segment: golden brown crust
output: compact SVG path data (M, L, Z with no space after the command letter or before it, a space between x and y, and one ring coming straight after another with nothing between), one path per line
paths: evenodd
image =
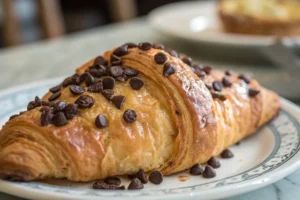
M259 35L264 35L287 36L296 36L300 35L300 19L286 20L271 19L258 17L254 15L230 13L225 11L223 6L226 2L226 0L220 0L218 6L218 14L219 18L222 23L223 28L226 32L242 34Z
M228 99L224 101L214 99L205 85L217 80L221 81L225 73L215 70L205 77L204 82L197 77L188 66L179 59L171 56L163 50L151 49L147 51L143 51L137 48L130 48L128 54L122 57L123 65L139 71L139 76L144 82L144 87L139 90L132 90L128 82L117 82L114 89L115 95L123 95L127 98L123 107L119 110L99 93L84 92L95 99L95 103L92 108L84 109L64 126L58 127L53 125L41 126L39 107L29 111L5 124L0 133L0 178L12 177L27 181L49 177L64 178L75 181L90 181L116 175L133 174L141 168L147 171L158 169L162 171L164 175L169 175L189 168L196 163L204 163L213 156L218 155L221 151L257 130L257 128L275 116L279 109L279 101L277 95L263 88L254 80L248 85L233 74L230 78L234 84L230 87L224 88L223 92ZM176 68L176 73L167 77L163 76L163 65L155 63L154 56L158 53L164 53L167 57L167 62L172 63ZM69 103L74 103L78 96L72 94L67 86L61 90L62 95L57 99ZM132 109L136 111L138 116L137 121L131 124L127 123L122 117L125 109ZM95 118L99 113L106 116L108 120L108 127L100 129L94 125ZM93 64L94 59L77 69L77 73L81 74ZM254 97L248 97L248 87L261 90L259 94ZM108 51L103 55L109 62L112 51ZM45 101L52 93L47 93L44 97Z

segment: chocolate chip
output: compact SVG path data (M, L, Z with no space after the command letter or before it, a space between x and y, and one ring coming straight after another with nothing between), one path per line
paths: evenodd
M136 121L137 117L137 115L135 111L130 109L129 109L125 111L123 115L124 120L129 123L132 123Z
M126 100L124 96L120 95L118 96L114 96L111 100L114 105L119 109L121 109L123 105L123 104L125 101Z
M233 73L229 70L226 70L224 73L226 74L224 75L231 76L232 74Z
M205 66L203 69L203 72L204 70L206 74L210 74L210 73L212 70L213 69L209 66Z
M111 76L117 77L122 75L123 73L123 69L119 66L113 66L109 68L109 72Z
M181 60L185 63L190 66L192 66L192 58L190 57L183 57Z
M129 79L128 78L127 76L123 74L123 75L116 77L115 76L116 81L123 82L124 82Z
M214 168L219 168L221 165L220 161L215 157L213 157L209 159L207 163L209 165Z
M106 99L110 101L114 93L114 91L110 89L106 89L102 91L101 92L101 93Z
M62 101L58 101L58 103L57 101L53 107L53 111L54 113L64 110L64 108L68 105L66 103Z
M202 80L205 78L206 73L203 71L201 71L195 74Z
M240 145L240 141L235 144L236 145Z
M79 105L77 106L80 108L91 108L94 104L94 100L91 96L87 95L82 95L84 96L81 96L74 102Z
M57 99L61 96L61 92L57 92L53 94L48 98L48 101L53 101Z
M52 120L54 125L57 126L63 126L67 124L67 119L64 113L62 112L57 112L53 117L53 119Z
M121 66L122 64L122 60L120 59L121 60L113 61L111 62L111 66Z
M9 121L19 116L19 114L15 114L15 115L10 116Z
M260 93L260 91L255 89L249 88L248 93L248 94L250 97L254 97Z
M53 114L51 110L45 110L47 111L43 111L41 115L41 124L42 126L46 126L50 124L52 121L54 115Z
M171 75L175 73L176 71L176 69L174 65L168 62L164 64L163 75L166 76L166 77Z
M103 79L102 82L103 87L104 91L106 89L113 89L115 85L115 81L114 78L110 77L107 77Z
M104 182L95 182L93 185L93 189L100 189L115 190L124 190L125 188L125 186L119 186L112 184L108 184Z
M103 71L106 71L107 66L105 65L95 65L95 67L94 65L95 69Z
M129 77L133 77L138 75L139 73L139 72L133 69L127 68L122 69L124 70L124 74Z
M95 122L96 127L101 128L103 128L107 126L108 124L107 118L103 115L99 114L101 115L99 115L96 117Z
M146 184L148 181L147 177L143 169L141 169L134 175L136 177L134 178L138 178L143 184Z
M140 169L137 173L130 175L128 175L128 178L132 179L137 178L143 183L146 184L148 181L147 177L143 169Z
M129 49L131 48L135 48L138 47L137 44L130 42L126 43L123 45L127 45Z
M68 104L64 109L64 111L63 109L65 115L68 120L74 119L73 118L78 112L78 105L76 104Z
M42 105L44 106L48 106L49 104L50 103L46 101L42 101Z
M213 99L221 97L220 96L220 94L216 92L211 91L211 94Z
M62 89L62 84L60 84L58 85L53 87L49 89L50 92L55 93L59 91L60 91L61 87Z
M103 89L103 87L102 82L98 82L94 83L94 84L89 86L87 90L90 92L96 93L100 93Z
M175 111L176 115L180 116L180 112L177 110Z
M48 106L44 106L38 111L42 112L47 111L52 111L52 108Z
M231 87L232 85L232 81L229 79L231 78L225 77L222 79L222 85L223 83L224 87Z
M191 68L193 72L197 74L197 72L203 72L203 65L197 64L193 64Z
M55 103L53 100L51 103L50 101L48 106L52 107L56 104Z
M94 84L95 80L94 78L90 73L86 72L85 75L84 81L85 81L86 86L90 86L90 85Z
M218 92L211 91L212 98L215 99L217 98L221 100L221 101L225 101L227 99L226 96Z
M219 81L214 81L212 84L214 90L217 91L222 91L223 87L221 82Z
M161 172L156 170L155 170L151 172L149 177L149 181L154 184L161 184L163 181L163 176Z
M80 76L79 76L76 74L72 75L74 76L68 77L64 80L62 84L64 88L65 87L66 87L70 85L76 85L80 84L81 80L80 82Z
M107 61L101 56L97 56L99 57L96 57L94 61L94 65L106 65L107 63Z
M128 54L128 46L127 45L123 45L117 48L113 51L113 54L120 57L125 55Z
M135 178L135 174L130 174L132 175L128 175L129 180L130 179L134 179Z
M35 99L34 103L35 101L35 106L38 107L42 105L42 103L41 99L37 96L36 95Z
M131 78L130 83L131 88L134 90L140 90L144 85L144 83L141 78L137 77L133 77L135 78Z
M150 50L152 48L152 44L148 42L142 42L144 43L139 43L138 45L139 49L143 50L144 51Z
M216 172L215 171L212 167L208 166L206 166L204 172L203 173L203 177L206 178L212 178L216 176Z
M100 65L101 69L89 69L89 73L93 76L99 78L105 75L106 75L106 68L105 67L101 65L101 67Z
M73 84L73 80L72 77L67 77L63 82L62 84L64 88L65 87L66 87L72 84Z
M86 73L90 73L89 72L89 70L88 68L85 72L85 73L81 74L79 78L80 79L80 83L83 83L85 80Z
M249 84L251 81L251 77L248 76L243 74L241 74L237 77L240 79L245 81L245 83Z
M179 56L179 55L175 50L169 49L166 51L172 56L178 58Z
M166 62L167 61L167 57L164 53L158 52L160 53L157 53L154 57L155 62L158 64L162 64Z
M166 47L162 44L153 44L153 48L158 49L164 50L165 48Z
M119 186L121 184L121 180L117 177L109 177L105 179L104 178L104 182L108 184L115 185Z
M221 94L220 93L219 98L222 102L223 101L227 100L227 97L225 95Z
M224 158L230 158L234 157L234 155L229 149L225 149L221 154L221 157Z
M85 92L85 89L80 86L75 85L71 85L69 88L70 92L75 95L77 95L81 94Z
M122 62L121 58L113 54L111 54L110 62L115 64L118 63L122 63Z
M35 103L36 102L32 101L28 103L27 107L27 111L31 110L35 108L36 108Z
M128 185L128 190L130 190L143 189L144 187L142 183L138 178L134 178L131 182L129 186Z
M204 170L202 166L201 165L197 163L197 164L194 165L190 170L190 174L195 175L201 175L202 174Z

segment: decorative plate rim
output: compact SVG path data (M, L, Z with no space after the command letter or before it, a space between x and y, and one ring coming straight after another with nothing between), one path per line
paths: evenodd
M179 193L173 191L177 190L188 189L194 187L196 188L198 185L184 187L171 189L164 189L140 191L113 192L109 191L105 191L97 192L97 195L92 195L87 192L95 190L89 189L79 189L80 192L86 192L80 196L75 196L78 195L78 189L73 189L65 187L53 186L42 183L14 183L0 180L0 191L14 195L25 197L19 194L30 190L30 194L27 194L26 198L31 198L35 197L43 192L42 198L49 198L80 199L84 198L91 199L111 198L118 199L123 199L135 197L136 199L138 197L146 199L152 199L155 197L156 199L171 198L193 198L195 197L209 195L213 193L221 193L230 190L230 196L253 190L272 183L286 176L297 169L300 165L300 136L299 136L297 150L287 161L282 163L281 165L266 173L248 180L244 180L226 185L221 185L218 187L209 188L199 192L199 190L182 191ZM1 91L0 92L0 99L10 94L22 91L26 94L26 90L41 88L51 85L53 85L64 78L60 77L58 78L48 79L18 86ZM300 121L294 117L300 113L300 110L297 106L281 97L283 108L281 112L284 115L288 115L294 122L297 130L297 134L300 135ZM248 170L243 172L226 178L205 183L207 185L216 182L220 182L244 174L249 171L254 170L264 163L265 163L275 155L274 151L278 151L279 147L277 145L267 158L259 164ZM65 190L73 192L77 190L77 194L73 194L65 191ZM293 109L293 115L284 109L290 110ZM278 139L276 135L274 135L277 142L274 144L278 144ZM52 191L54 187L58 191ZM276 134L273 130L272 134ZM281 136L277 136L281 139ZM235 187L235 190L231 189ZM222 197L226 197L226 193L225 195Z

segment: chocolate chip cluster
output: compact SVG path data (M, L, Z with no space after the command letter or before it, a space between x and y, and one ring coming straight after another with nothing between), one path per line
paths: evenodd
M78 107L80 109L84 109L91 108L94 104L94 99L87 93L100 93L118 109L122 109L123 105L126 100L125 96L119 95L114 95L114 89L116 81L124 82L130 79L130 85L133 90L139 90L145 85L142 79L138 77L139 72L133 69L123 66L122 59L121 57L128 54L130 48L138 47L144 50L148 49L151 44L143 43L139 44L139 46L132 43L127 43L115 49L112 53L109 62L102 56L95 58L94 62L82 75L75 74L65 79L61 84L50 89L53 94L47 99L51 102L57 100L61 95L61 88L69 87L70 92L74 95L82 95L74 102ZM137 118L137 113L133 110L129 109L124 112L123 117L126 122L131 123L135 122ZM102 129L108 125L108 120L104 115L100 114L95 119L95 126Z
M46 126L50 124L52 124L59 127L59 126L63 126L66 125L68 120L72 120L74 117L78 112L78 105L76 104L68 104L62 101L58 101L56 102L50 102L49 104L45 105L40 109L41 115L41 124L42 126Z
M78 109L84 109L91 108L94 104L94 99L87 93L98 93L104 96L109 101L114 104L117 109L121 109L126 101L126 97L121 95L114 95L114 89L116 81L123 82L129 80L130 87L134 90L139 90L143 88L144 84L143 80L138 76L139 72L123 65L122 57L130 53L129 49L133 48L137 48L143 51L149 51L151 48L163 50L166 52L160 52L154 55L154 62L163 66L163 75L167 77L170 76L176 72L176 66L168 61L168 54L179 59L179 53L172 49L167 49L161 44L154 44L147 42L137 44L131 43L127 43L115 49L112 53L108 62L103 56L96 57L93 64L81 75L75 74L67 78L60 84L49 89L52 94L48 99L49 102L41 101L38 97L33 101L28 103L28 110L30 110L40 106L44 106L41 117L41 124L44 126L49 124L53 124L57 126L63 126L71 119L68 112L63 109L73 109L72 112L78 112ZM219 81L217 80L210 84L206 84L206 86L210 91L213 98L225 101L226 97L222 92L224 88L232 86L232 82L230 77L233 73L229 71L225 71L223 79ZM193 62L192 58L187 56L181 56L180 58L183 63L187 64L196 75L201 79L205 81L205 77L211 73L212 69L210 66L204 66ZM61 89L68 87L71 93L80 97L72 104L68 104L60 102L55 102L61 95ZM123 119L128 123L132 123L136 121L138 116L134 110L128 109L123 114ZM101 128L108 126L108 120L103 114L99 114L95 119L95 123L96 127ZM247 84L251 83L251 78L242 74L237 77ZM248 93L250 97L255 97L260 91L249 87ZM65 108L60 110L54 109L58 105ZM10 120L16 117L20 115L13 115ZM180 111L176 111L176 115L180 115Z
M117 177L109 177L105 179L103 180L105 181L98 181L93 184L93 189L97 189L116 190L122 190L126 189L124 185L120 186L121 184L121 180ZM130 175L128 175L128 178L132 180L128 187L128 190L135 190L142 189L144 188L144 184L148 184L148 179L146 174L143 169L140 169L137 173ZM157 170L155 170L150 173L149 177L149 181L152 183L157 185L162 183L163 181L163 176L161 172Z
M30 101L27 106L27 111L31 110L37 107L44 105L48 105L48 102L44 101L42 101L37 95L34 100L35 101ZM25 113L26 113L26 111L22 111L18 114L17 114L10 116L9 120L11 120Z
M137 190L142 189L144 188L144 184L148 184L148 180L152 183L157 185L162 183L163 181L163 176L161 172L157 170L153 170L149 175L148 177L143 169L140 169L137 173L130 175L128 175L128 178L132 180L127 188L129 190ZM195 176L202 175L204 179L205 178L214 178L216 175L216 171L214 170L221 167L221 163L218 158L214 157L212 157L207 161L207 165L204 167L200 164L198 163L191 167L189 171L191 175ZM126 188L123 184L121 187L121 180L117 177L109 177L101 181L96 181L93 185L93 189L117 190L125 190ZM222 158L227 159L231 158L235 155L228 149L225 149L220 155Z
M211 84L206 84L206 87L210 90L211 94L214 99L221 99L219 100L224 101L228 98L223 94L222 93L223 88L227 88L231 87L233 83L232 82L230 77L234 74L230 71L226 70L224 73L224 77L220 81L216 80ZM201 80L205 80L205 76L210 74L212 70L212 68L208 66L204 66L197 64L191 65L192 61L190 57L185 57L181 60L190 66L192 70ZM239 74L241 75L238 75L238 78L243 81L247 84L250 84L252 79L248 76L243 74ZM260 91L252 88L248 88L248 95L251 97L255 97L258 93L259 95Z
M193 175L201 175L205 178L214 178L216 175L216 171L213 169L220 168L221 166L220 160L215 157L211 157L207 162L207 166L205 168L200 164L199 163L195 164L191 169L190 167L190 174ZM226 149L221 153L221 157L225 159L231 158L235 155L228 149Z
M224 73L224 77L220 81L216 80L211 84L206 84L206 87L210 90L211 94L214 99L221 99L219 100L224 101L228 98L223 94L222 93L223 88L230 87L232 86L232 82L230 77L234 74L230 71L226 70ZM187 56L182 56L181 59L184 63L188 65L191 69L199 78L205 82L205 76L209 75L213 69L209 66L205 66L195 63L194 65L192 58ZM250 84L252 78L248 76L243 74L239 74L238 78L243 81L247 84ZM260 91L252 88L248 88L248 95L251 97L255 97L258 93L259 95Z

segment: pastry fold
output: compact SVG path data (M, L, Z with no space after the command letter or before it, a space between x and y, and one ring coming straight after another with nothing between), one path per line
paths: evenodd
M280 108L279 99L276 94L260 86L257 81L251 80L248 85L238 74L226 75L222 71L199 68L202 74L200 79L195 72L195 68L191 67L179 58L172 56L164 50L152 48L147 51L137 47L130 47L126 55L121 56L122 67L133 69L139 72L137 76L144 82L143 87L137 90L132 89L130 82L130 77L120 81L116 79L113 96L121 95L127 98L120 110L99 92L89 92L85 82L79 84L87 90L83 93L76 95L71 92L69 86L60 88L61 96L54 102L63 101L72 105L81 95L90 95L94 100L94 105L90 108L79 109L78 113L63 126L47 125L41 126L41 106L34 108L7 122L0 132L0 178L10 178L27 181L49 178L64 178L74 181L91 181L117 175L135 174L139 169L143 169L147 172L156 169L160 170L164 175L170 175L192 167L195 163L204 163L212 157L220 154L223 150L256 131L261 126L277 115ZM215 92L213 86L215 81L221 81L226 76L232 81L232 86L223 86L222 91ZM123 116L127 109L135 110L137 117L136 122L128 123ZM104 115L109 123L106 127L100 128L95 125L95 119L99 114ZM75 72L79 75L84 74L86 70L96 62L94 58L80 67ZM154 57L159 53L166 55L166 61L158 65ZM102 55L108 63L107 69L111 61L113 49ZM175 67L175 73L168 75L166 71L166 63L171 64ZM249 96L249 89L257 91L255 95ZM47 100L53 93L49 92L42 99ZM100 82L107 76L100 76Z

